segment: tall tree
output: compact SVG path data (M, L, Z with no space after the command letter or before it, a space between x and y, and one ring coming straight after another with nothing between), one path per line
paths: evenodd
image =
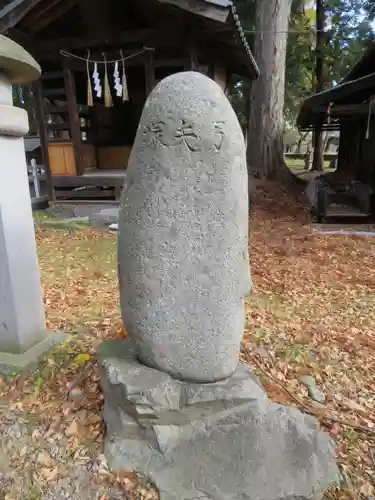
M324 77L325 87L330 87L334 84L338 83L347 75L349 71L360 58L368 46L373 44L374 38L373 22L375 17L375 0L325 0L324 5L326 21L325 36L326 42L324 46Z
M314 84L315 48L315 27L316 20L315 9L311 7L309 0L293 0L292 4L287 47L286 70L286 84L284 115L290 126L294 125L297 118L302 100L311 95Z
M320 93L324 88L324 75L323 71L324 67L324 59L325 37L324 28L325 30L325 7L324 0L316 0L316 52L315 75L315 92ZM315 128L313 136L314 148L312 170L319 171L324 171L323 148L323 130L322 126L319 122Z
M248 153L247 157L249 173L257 177L278 178L284 178L286 171L283 148L285 80L285 66L288 29L292 0L257 0L255 15L255 32L254 55L260 69L261 76L252 84L250 104L250 115L248 137Z

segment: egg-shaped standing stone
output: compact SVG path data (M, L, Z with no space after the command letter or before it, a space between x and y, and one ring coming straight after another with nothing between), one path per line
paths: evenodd
M230 376L236 369L245 320L244 298L251 290L251 281L248 254L248 184L244 138L237 118L229 102L218 85L206 76L196 72L183 72L168 77L158 84L146 101L129 162L121 203L119 222L118 252L121 310L124 323L140 360L144 364L168 373L180 380L202 382L214 382Z

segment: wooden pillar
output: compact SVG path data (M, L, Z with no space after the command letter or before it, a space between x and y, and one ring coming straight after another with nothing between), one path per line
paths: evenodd
M77 103L76 90L74 76L72 71L69 67L67 58L63 58L63 67L65 90L67 101L69 118L71 139L72 141L76 166L76 173L78 176L82 175L84 171L83 158L83 153L80 122L78 105Z
M314 140L313 161L313 171L324 171L323 150L323 129L322 124L318 123L315 128Z
M190 40L189 47L189 70L192 71L198 71L199 69L198 56L198 52L195 44L194 41Z
M195 29L191 18L186 18L186 26L185 31L183 36L184 40L185 53L186 61L186 71L198 71L199 64L198 57L198 53L196 39L196 29Z
M44 106L42 90L42 86L41 79L33 83L32 88L35 99L35 109L39 135L40 139L41 149L44 169L46 174L46 180L48 196L50 201L55 201L55 191L54 193L52 174L50 164L48 148L48 137L46 125L45 121Z
M244 135L246 148L247 148L248 142L248 132L250 123L251 109L251 82L246 82L247 84L245 88L245 104L246 108L245 110L246 122Z
M145 57L145 83L146 99L152 91L155 86L155 55L153 50L150 50L146 52Z

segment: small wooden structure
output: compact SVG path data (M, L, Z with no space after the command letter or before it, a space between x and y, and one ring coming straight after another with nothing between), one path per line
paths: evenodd
M333 188L335 195L331 197L331 202L336 196L345 198L347 204L351 198L360 211L347 210L352 217L360 215L367 216L374 214L375 208L374 200L375 188L375 150L373 146L375 138L375 47L369 50L339 85L310 97L303 102L297 121L300 130L309 131L322 126L324 130L339 130L340 134L338 151L337 172L333 179L345 180L339 189ZM321 196L329 204L330 197ZM345 211L341 214L345 217Z
M35 105L44 164L52 197L54 187L57 195L64 195L64 190L86 186L117 191L118 196L145 100L157 82L172 73L189 69L203 72L215 80L225 89L230 75L234 73L253 79L258 77L258 69L246 40L232 0L100 0L13 0L0 13L0 31L24 46L38 61L42 68L42 79L34 85ZM124 67L129 100L125 100L114 88L115 70L119 71L121 84ZM93 74L97 68L102 94L97 95ZM107 72L108 84L104 81Z
M375 91L375 49L371 49L352 70L342 83L330 89L314 95L305 100L302 105L297 121L298 127L302 130L314 130L318 124L323 125L323 130L340 130L338 157L338 170L350 170L356 179L368 183L375 183L375 150L372 146L375 135ZM371 56L372 63L367 62Z

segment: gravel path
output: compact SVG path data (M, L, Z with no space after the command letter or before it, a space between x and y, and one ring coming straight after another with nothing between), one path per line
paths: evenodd
M51 430L48 425L40 425L36 422L26 422L25 417L22 413L8 412L6 417L0 421L0 499L11 500L109 500L129 498L124 490L105 482L111 477L108 473L105 458L101 455L92 455L82 447L72 453L69 442L64 435L57 433L51 434Z

